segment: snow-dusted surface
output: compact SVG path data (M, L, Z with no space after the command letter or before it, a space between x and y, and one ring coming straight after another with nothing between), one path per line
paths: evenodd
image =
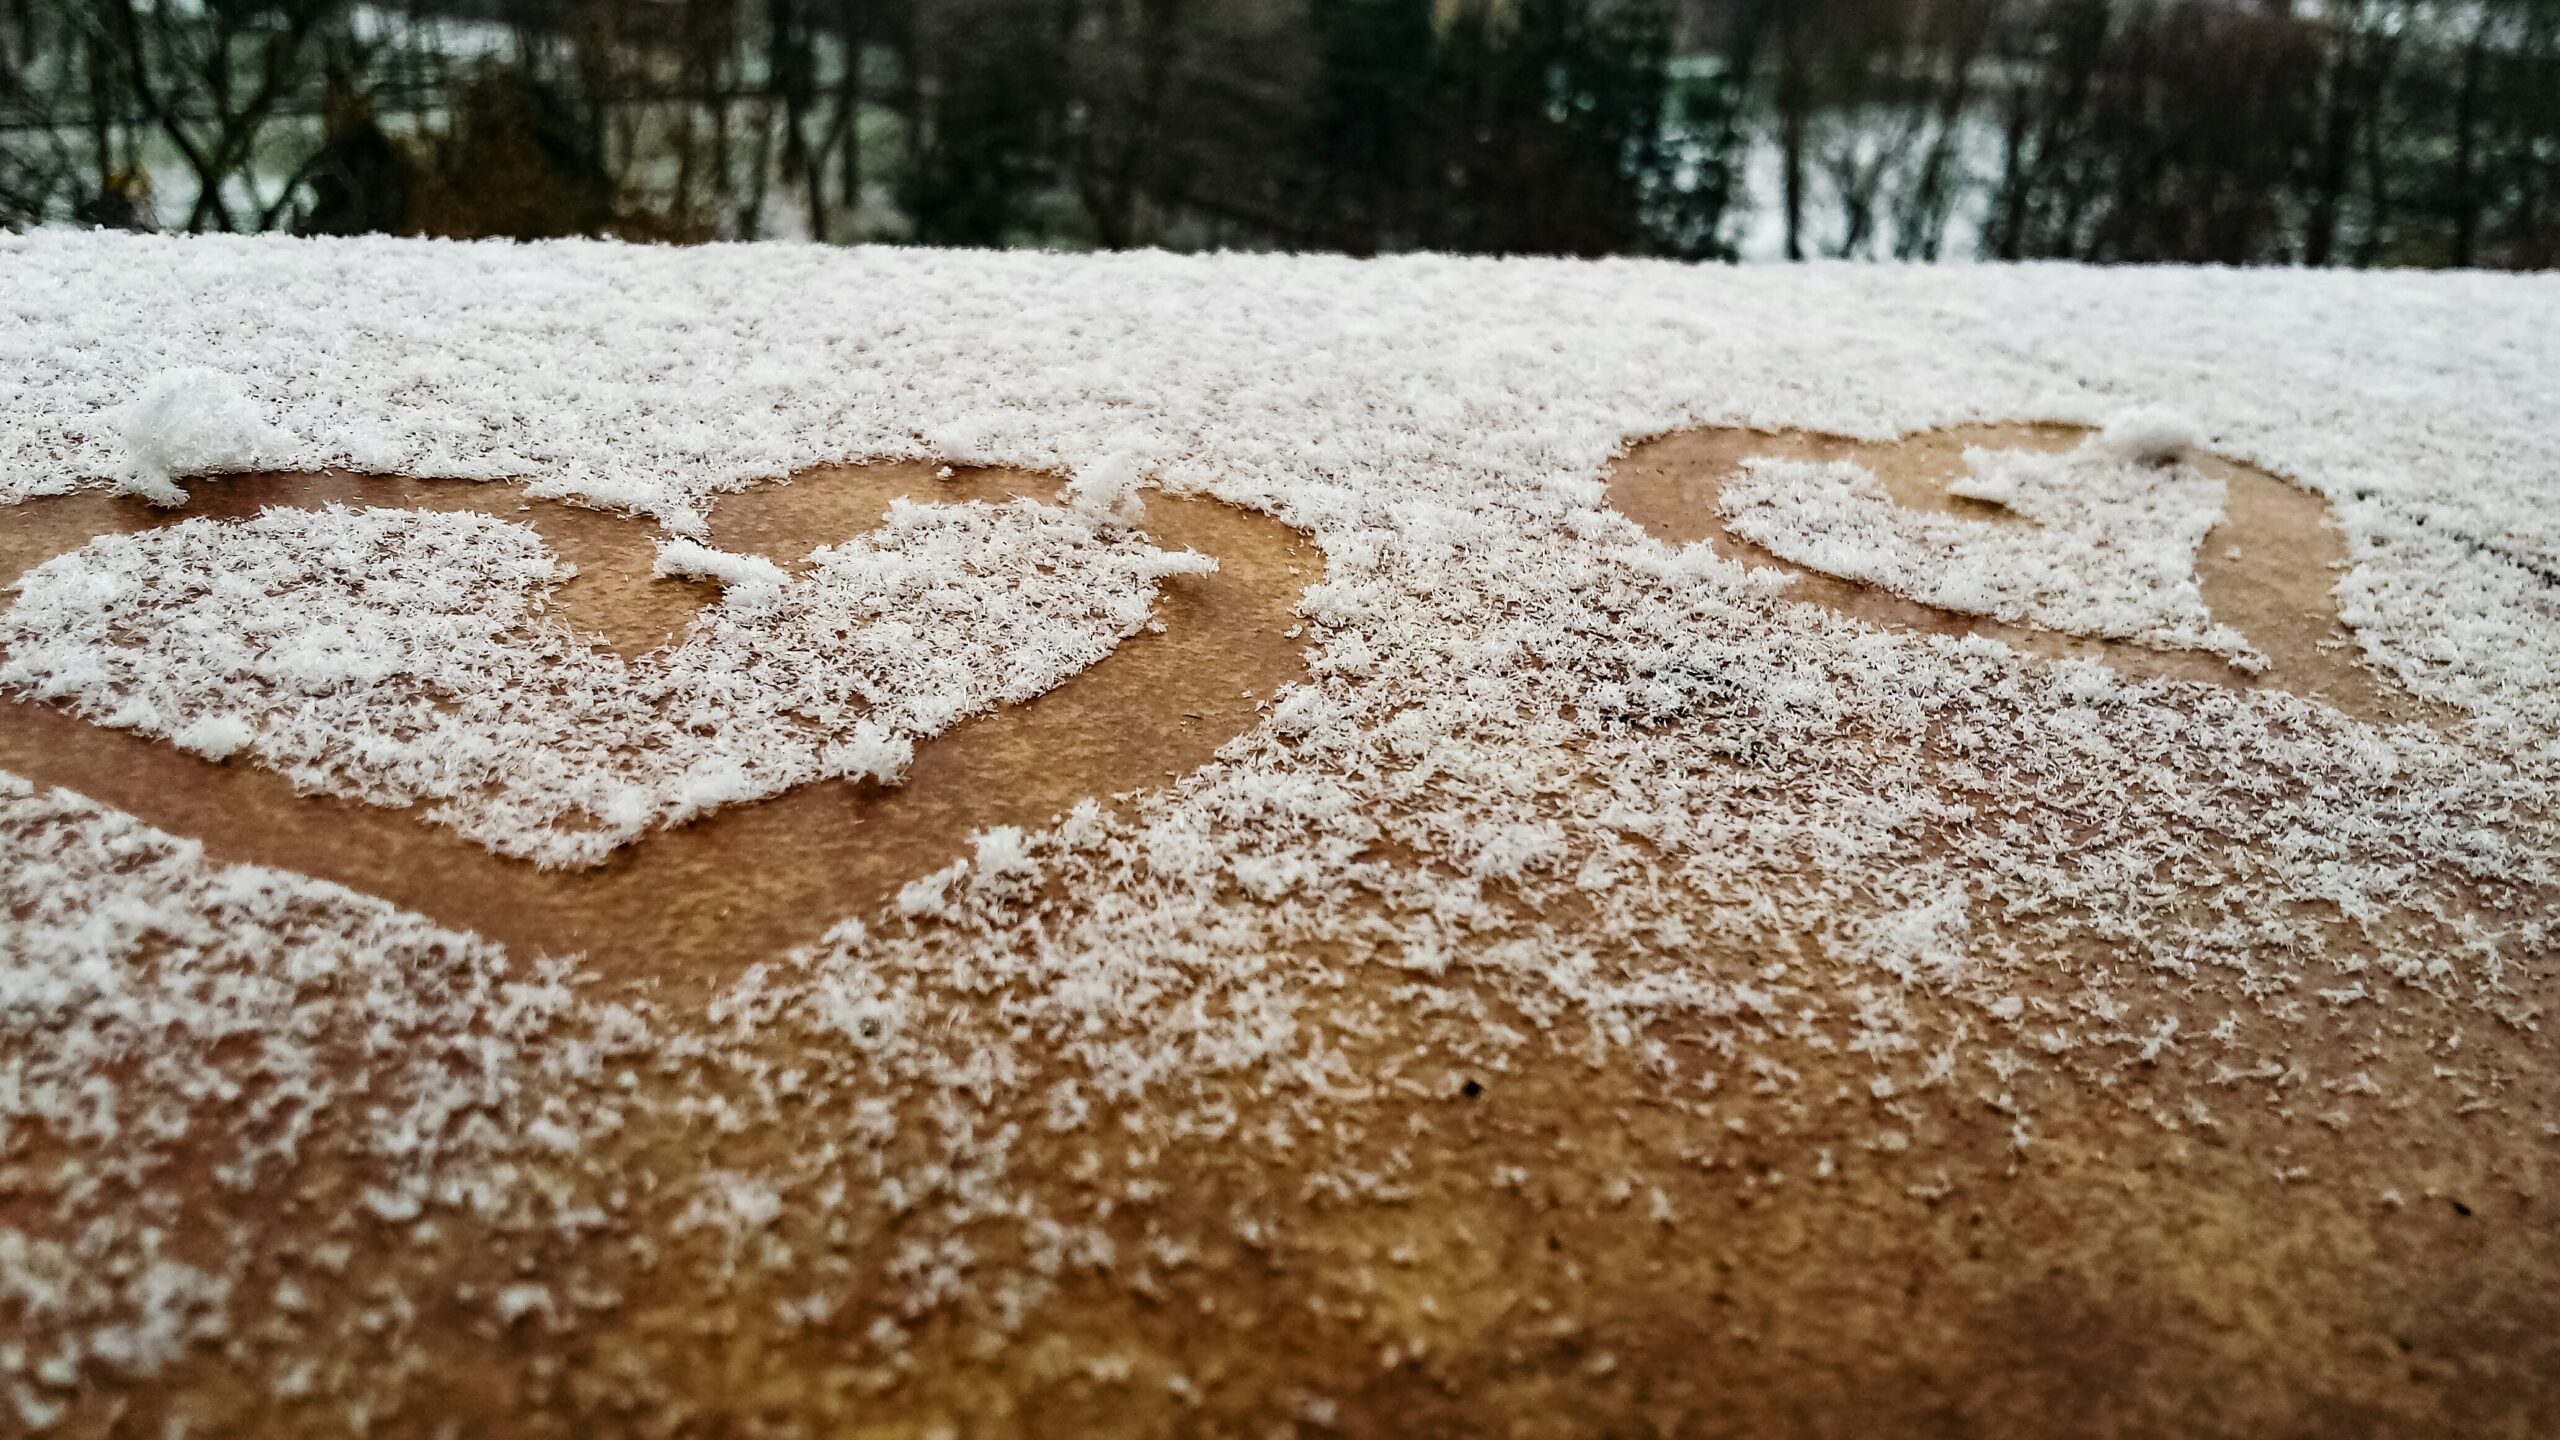
M1983 614L2052 630L2207 651L2246 663L2256 655L2242 636L2207 612L2194 569L2199 546L2222 512L2222 484L2190 466L2127 461L2111 443L2093 439L2067 455L1972 450L1967 475L1950 493L2000 505L2035 524L2008 526L1898 506L1870 473L1853 463L1751 462L1719 501L1737 534L1810 569L1868 582L1949 610Z
M102 542L31 576L6 620L7 680L212 755L243 752L344 794L444 800L450 821L519 853L552 859L811 774L877 771L972 707L1033 692L1140 623L1167 558L1110 529L1138 480L1268 510L1313 535L1329 568L1304 605L1313 676L1211 765L1119 813L1089 806L1034 834L1003 833L810 952L744 970L703 1014L657 1014L651 1044L691 1068L707 1133L788 1132L792 1146L690 1177L685 1225L801 1253L786 1220L841 1205L848 1154L906 1218L886 1332L964 1301L1014 1328L1066 1270L1108 1268L1108 1238L1013 1165L1024 1133L1082 1134L1123 1105L1176 1133L1277 1155L1288 1136L1238 1120L1231 1084L1344 1127L1388 1102L1322 1024L1345 970L1388 977L1401 1015L1457 1055L1581 1045L1683 1076L1683 1035L1753 1086L1783 1090L1806 1053L1851 1057L1879 1105L1956 1081L2000 1098L2024 1071L2112 1086L2126 1064L2167 1067L2195 1088L2127 1102L2197 1127L2256 1075L2351 1113L2363 1061L2283 1059L2304 1010L2424 999L2493 1026L2532 1015L2517 963L2550 951L2560 875L2560 285L2538 279L2016 269L1735 271L1651 265L984 255L45 238L0 241L0 502L128 476L137 462L108 416L178 368L219 366L291 447L268 464L531 481L664 527L663 571L718 578L727 597L683 648L627 669L526 619L555 566L524 531L480 518L307 513ZM1640 437L1704 423L1884 436L1960 421L2114 422L2149 410L2187 417L2200 444L2317 488L2349 534L2339 598L2367 662L2463 718L2381 730L2286 694L2125 680L2103 666L1866 628L1697 548L1669 551L1602 503L1608 462ZM321 886L221 869L59 797L0 790L9 909L0 1124L125 1124L201 1084L111 1062L126 1024L195 1033L272 1023L315 967L373 965L426 933ZM2135 454L1983 457L1976 481L2045 526L2029 540L1887 511L1854 470L1763 464L1731 496L1745 531L1812 564L2062 627L2227 648L2183 561L2220 506L2211 483L2159 458L2175 427L2137 422ZM696 546L705 497L820 462L877 457L1013 464L1077 476L1076 511L919 511L792 578ZM43 1331L79 1366L157 1358L163 1337L218 1326L225 1273L195 1269L163 1289L61 1290L77 1245L0 1231L0 1297L53 1283ZM988 585L891 645L870 617L912 563ZM469 1085L572 1084L593 1062L529 1020ZM250 988L206 990L195 962L136 968L128 916L155 909ZM119 1224L183 1200L147 1169L123 1198L56 1189L53 1228ZM455 1012L533 1014L491 987L462 1002L383 992L397 1025L444 1034ZM472 1173L532 1123L509 1111L469 1155L409 1147L385 1175ZM1395 1177L1341 1167L1311 1174L1309 1193L1369 1194ZM459 939L437 953L499 988L502 959ZM290 930L240 908L240 889L298 897ZM287 1054L306 1111L348 1103ZM877 1296L876 1277L818 1268L810 1285ZM600 1023L561 997L538 1012L584 1037ZM694 706L713 737L651 727ZM497 1302L511 1322L544 1303L519 1287ZM823 743L776 717L821 715Z
M1215 566L1203 557L1167 555L1054 506L922 506L899 502L878 532L817 550L800 579L760 556L725 555L684 539L661 547L658 574L719 582L723 599L679 644L629 661L543 614L542 593L568 576L527 526L475 514L412 514L380 509L274 510L240 522L195 520L143 535L104 537L29 574L0 625L0 683L220 760L237 755L282 770L301 788L392 806L432 801L427 813L501 853L552 866L591 865L643 833L829 777L897 779L918 743L999 702L1027 700L1092 664L1147 622L1156 580Z
M42 1386L10 1376L20 1420L38 1421L60 1407L45 1395L91 1367L145 1376L175 1361L190 1342L223 1335L246 1241L207 1220L225 1200L282 1186L316 1150L353 1141L367 1181L350 1206L384 1220L409 1220L431 1202L502 1219L532 1198L504 1183L510 1154L576 1144L618 1124L610 1109L567 1106L564 1086L593 1080L610 1059L643 1048L648 1030L636 1011L586 1002L569 965L511 965L495 947L445 931L378 901L280 872L206 866L200 848L2 774L0 781L0 1140L11 1146L15 1186L55 1201L35 1232L0 1225L0 1302L21 1307Z

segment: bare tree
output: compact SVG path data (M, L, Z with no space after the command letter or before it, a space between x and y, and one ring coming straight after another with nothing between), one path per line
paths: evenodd
M280 106L313 77L308 63L316 31L345 10L333 0L283 0L267 5L177 5L161 0L94 0L91 33L122 83L123 98L175 149L193 174L197 191L184 224L189 231L242 228L228 193L235 182L249 202L252 223L271 223L277 209L261 199L254 167L259 139Z

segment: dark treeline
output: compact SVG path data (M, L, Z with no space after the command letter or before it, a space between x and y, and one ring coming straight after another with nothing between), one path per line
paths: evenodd
M1952 217L1969 208L1974 251L1997 258L2553 267L2560 252L2560 0L2253 0L1819 0L1735 5L1734 54L1760 56L1780 163L1778 190L1789 254L1806 253L1818 229L1836 251L1935 258L1949 242ZM1818 187L1832 213L1806 213Z
M2560 0L1100 0L0 0L0 221L201 230L699 239L785 234L840 241L1717 256L1743 247L1782 254L2548 267L2560 262Z

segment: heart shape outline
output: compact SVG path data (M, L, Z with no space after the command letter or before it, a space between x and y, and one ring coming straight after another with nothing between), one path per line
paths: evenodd
M1043 824L1082 800L1148 790L1205 762L1218 746L1258 722L1260 699L1307 675L1295 605L1324 572L1320 554L1302 533L1267 515L1215 500L1148 491L1143 537L1163 549L1191 548L1220 561L1219 572L1159 587L1155 612L1166 630L1127 638L1104 659L1031 701L978 715L920 745L903 784L821 782L650 835L591 871L549 872L496 856L409 811L296 792L282 776L255 766L210 763L157 740L101 727L48 703L0 696L0 769L78 792L205 844L211 860L268 864L335 882L530 953L582 952L698 986L733 964L803 943L963 854L969 837L996 826ZM530 522L580 575L554 592L555 605L583 630L617 609L637 617L613 647L629 654L678 629L704 593L680 581L647 579L655 535L642 521L535 497L505 482L430 481L311 472L245 474L194 487L188 508L174 513L91 492L21 502L42 520L0 531L0 585L101 533L142 531L196 516L240 518L279 503L306 509L335 501L400 508L472 509ZM711 508L712 541L725 549L796 556L867 530L895 499L1057 503L1065 482L1029 471L895 462L820 468L720 497Z
M2060 632L1940 607L1789 560L1733 532L1718 504L1723 488L1750 461L1762 459L1855 463L1871 472L1898 507L1944 512L1988 524L2031 524L2000 506L1949 494L1948 486L1970 473L1967 450L2062 454L2091 440L2096 430L2062 422L2024 421L1947 426L1879 441L1814 431L1697 426L1637 442L1609 469L1606 503L1653 538L1676 548L1701 542L1736 564L1789 576L1789 596L1881 628L1951 636L1980 635L2047 659L2094 659L2131 678L2195 681L2244 691L2283 690L2371 724L2445 723L2452 715L2356 660L2352 633L2340 617L2333 587L2347 560L2344 541L2324 497L2260 468L2191 447L2181 458L2224 482L2225 510L2197 551L2196 573L2208 611L2246 636L2271 663L2255 676L2212 654Z
M1189 643L1143 633L1039 699L970 720L917 749L916 771L902 787L824 783L718 813L628 847L599 870L547 876L400 811L294 792L283 777L245 766L215 766L154 740L102 728L41 703L0 695L0 768L85 794L204 844L211 859L263 863L329 880L510 945L556 954L576 949L697 988L743 957L776 953L884 900L901 885L958 857L967 836L1000 824L1038 824L1094 793L1126 794L1188 771L1257 717L1242 701L1306 677L1305 655L1292 641L1296 600L1322 576L1321 556L1301 533L1266 515L1213 501L1150 492L1148 536L1217 557L1221 571L1158 598L1204 622ZM2327 617L2322 634L2240 626L2275 663L2253 678L2213 656L2073 636L1946 610L1791 563L1729 532L1714 501L1724 479L1752 457L1868 463L1897 502L2002 522L1999 508L1946 496L1967 447L2061 451L2089 437L2083 426L2016 422L1949 427L1876 442L1817 432L1703 426L1638 442L1607 473L1607 504L1664 544L1706 543L1730 560L1791 575L1793 596L1887 629L1996 638L2030 655L2097 659L2132 677L2290 690L2377 724L2442 714L2348 657L2331 590L2344 548L2320 496L2254 467L2202 454L2235 497L2197 557L2210 608ZM488 482L416 481L321 472L238 476L196 489L189 509L174 514L92 492L21 503L60 511L51 524L0 531L0 584L98 533L146 529L194 514L238 517L276 503L513 504L580 573L553 598L584 629L609 611L639 618L615 647L633 654L678 629L702 592L603 561L612 545L648 547L646 526ZM942 482L930 462L821 468L721 498L712 515L716 542L755 553L815 544L807 518L754 503L861 476L859 505L884 512L890 494L1056 500L1063 482L1028 472L973 466ZM1094 759L1122 783L1060 784L1059 757ZM595 524L617 527L618 541L580 531ZM1198 726L1168 726L1173 705Z

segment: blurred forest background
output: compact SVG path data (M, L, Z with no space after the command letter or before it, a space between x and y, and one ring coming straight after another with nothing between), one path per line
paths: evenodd
M904 0L0 0L0 225L516 237L603 235L670 241L771 237L940 244L1787 257L2016 258L2538 268L2560 264L2560 0Z

